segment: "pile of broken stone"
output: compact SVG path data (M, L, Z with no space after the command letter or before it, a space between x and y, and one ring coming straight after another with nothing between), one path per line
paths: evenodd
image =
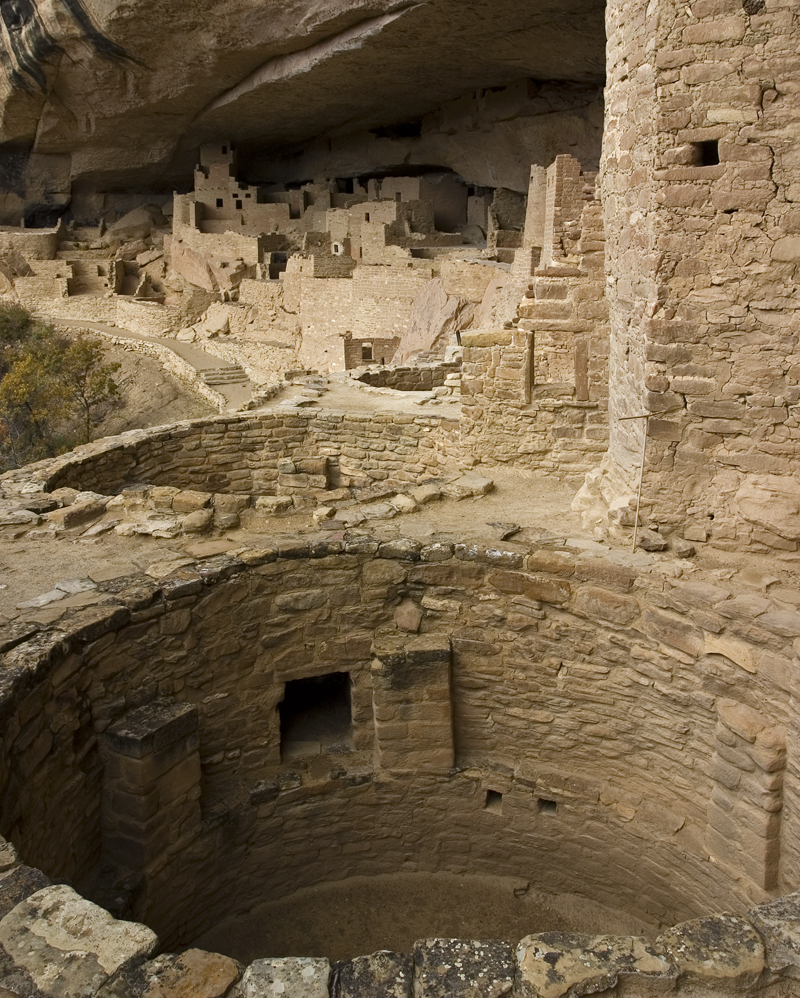
M319 528L332 531L351 528L368 521L393 519L397 515L417 512L424 505L445 498L460 500L486 494L494 488L493 480L471 473L439 479L431 479L405 491L386 485L352 488L326 489L311 476L298 474L297 463L282 461L282 479L309 481L320 488L285 487L292 494L270 495L207 492L167 486L133 485L112 496L65 487L46 492L35 482L24 484L12 495L0 496L0 539L56 540L66 535L69 539L92 540L112 531L126 537L138 535L169 539L184 535L201 535L241 528L257 534L271 529L270 518L311 511L312 519Z

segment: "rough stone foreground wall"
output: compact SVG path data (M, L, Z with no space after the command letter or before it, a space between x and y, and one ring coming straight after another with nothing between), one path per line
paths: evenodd
M11 848L0 838L5 876L15 881L17 901L0 921L1 984L5 993L55 998L71 995L98 998L224 998L271 998L278 993L290 998L364 998L389 994L394 998L559 998L600 992L616 998L641 998L668 993L694 997L732 993L786 998L797 993L799 894L751 909L745 919L722 915L692 920L666 930L651 946L644 937L550 933L525 936L514 949L508 942L434 938L418 940L409 955L384 950L331 965L325 957L258 958L245 968L226 956L194 949L152 957L160 941L147 926L117 920L63 885L34 888L39 872L17 864Z
M490 332L466 332L462 334L463 349L461 431L464 450L487 465L510 464L527 469L563 475L580 475L594 466L606 449L607 429L607 407L605 399L578 401L567 391L558 394L550 388L532 386L531 381L535 334L521 329Z
M488 872L530 880L544 889L581 893L649 927L727 907L740 912L797 882L799 780L796 697L797 661L790 648L797 615L765 606L753 624L752 609L722 589L693 582L670 586L575 550L492 548L466 543L378 542L362 537L341 541L280 540L259 550L205 560L156 583L142 575L107 583L108 605L69 611L51 631L5 630L0 693L0 831L11 837L27 861L85 888L91 881L103 843L101 820L103 765L97 740L139 706L169 697L197 712L203 811L173 830L145 866L146 888L133 909L170 942L193 938L224 915L247 911L256 901L324 880L403 869ZM418 742L433 762L413 774L379 762L406 722L376 709L399 701L377 698L371 655L405 637L393 625L399 600L412 599L423 612L422 639L450 643L455 770L435 760L442 736ZM349 671L353 682L354 754L332 755L329 766L303 777L280 763L277 706L286 680ZM427 699L424 683L406 684L409 720ZM484 807L487 790L503 794L501 815Z
M0 478L41 480L50 489L68 485L111 494L127 483L140 482L222 492L275 494L278 482L278 461L282 458L328 456L332 486L349 485L416 483L454 467L458 450L458 425L441 417L386 413L349 414L300 412L213 417L105 438L64 455L10 472Z
M742 3L737 0L701 0L683 5L612 0L608 5L608 89L602 177L609 263L612 330L610 389L616 415L651 412L643 496L654 519L666 525L689 521L711 530L712 540L736 548L797 549L799 486L791 468L800 454L797 273L800 251L797 174L800 108L797 84L800 12L794 0ZM635 490L643 426L640 421L612 422L609 467L612 495Z

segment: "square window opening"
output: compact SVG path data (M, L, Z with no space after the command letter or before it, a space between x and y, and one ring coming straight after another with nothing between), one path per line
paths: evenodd
M484 805L484 810L497 814L502 813L502 804L503 794L500 792L492 790L487 790Z
M351 750L351 729L352 721L349 673L332 673L323 676L290 681L285 684L283 701L279 705L281 753L282 760L302 755L314 755L326 752L347 752Z
M540 814L551 816L557 814L557 802L555 801L542 798L537 799L537 807Z
M718 140L709 140L694 144L694 152L695 165L702 166L714 166L719 165L720 161Z

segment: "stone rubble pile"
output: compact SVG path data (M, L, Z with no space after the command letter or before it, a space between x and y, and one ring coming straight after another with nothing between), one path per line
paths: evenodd
M485 494L494 488L493 481L473 473L427 480L405 491L383 484L364 487L329 488L327 458L279 459L276 495L240 493L216 493L166 486L133 485L112 496L62 487L50 493L38 491L0 500L0 539L55 540L63 536L90 540L112 531L124 537L139 535L165 539L239 529L260 533L271 529L271 518L311 510L314 523L320 528L332 531L355 527L367 521L391 519L399 514L416 513L421 507L444 498L457 501Z

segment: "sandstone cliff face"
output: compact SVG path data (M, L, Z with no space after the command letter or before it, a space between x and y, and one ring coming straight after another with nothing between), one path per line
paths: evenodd
M63 205L72 190L168 189L187 180L199 142L225 134L241 145L268 151L320 135L343 135L419 117L473 89L499 86L524 78L568 80L597 85L603 78L603 4L597 0L541 0L533 5L517 0L438 0L423 5L386 0L239 0L166 3L156 0L12 0L2 5L0 76L0 186L5 192L0 221L15 221L25 205Z

